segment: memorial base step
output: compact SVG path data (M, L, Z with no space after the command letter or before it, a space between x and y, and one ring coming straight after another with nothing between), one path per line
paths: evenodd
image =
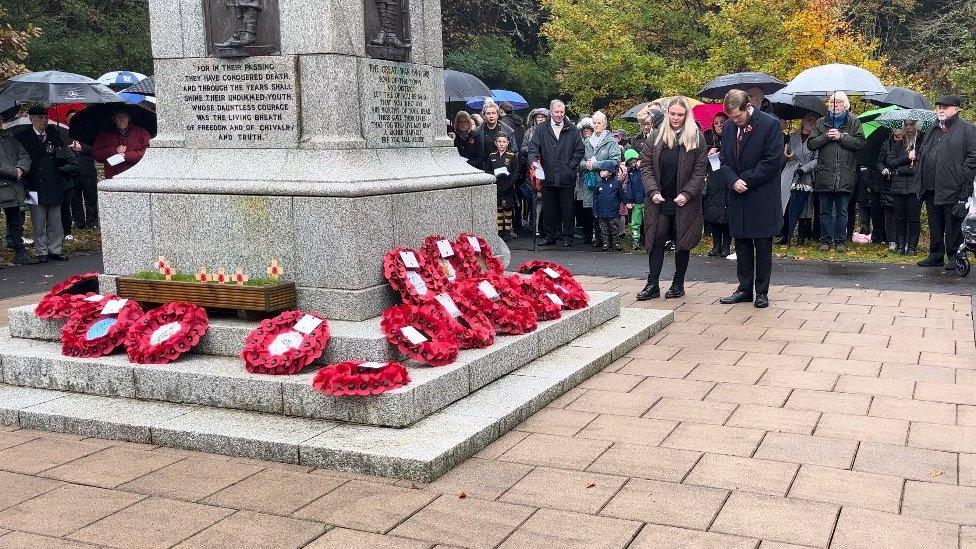
M0 384L0 423L28 428L259 459L427 482L434 480L505 433L573 387L645 341L673 321L673 312L641 309L622 309L618 316L479 389L406 428L346 424L331 421L177 403L77 393Z

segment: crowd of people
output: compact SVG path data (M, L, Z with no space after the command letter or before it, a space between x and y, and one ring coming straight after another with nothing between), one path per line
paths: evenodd
M698 127L686 102L676 101L653 106L640 121L640 132L634 137L610 129L606 115L599 111L572 124L561 101L530 111L527 126L508 104L488 101L479 115L459 111L451 128L458 151L471 165L495 175L498 182L498 230L505 240L535 230L536 196L542 213L537 226L542 245L572 246L576 229L582 234L582 243L606 250L621 249L619 238L629 235L634 250L653 249L659 226L670 229L670 221L658 224L659 215L673 215L674 200L691 202L713 244L709 256L731 256L732 238L729 223L729 189L708 159L718 159L730 114L720 110L707 128ZM960 228L976 171L976 126L959 118L962 103L958 96L943 96L937 103L938 126L923 134L913 119L894 129L879 150L867 147L864 131L845 94L838 92L827 100L827 116L808 113L791 133L783 122L777 130L783 160L775 169L781 210L776 244L804 244L809 240L819 241L819 250L844 253L852 239L866 238L887 246L892 253L915 256L919 250L921 207L926 206L931 237L929 255L917 263L921 266L955 266L954 257L962 241ZM706 168L682 197L670 196L670 186L660 194L665 200L659 208L652 190L660 177L674 176L670 162L665 162L666 172L660 174L662 151L666 161L676 155L671 130L681 135L684 146L693 142L690 134L700 134ZM753 108L775 117L761 88L743 90ZM666 238L668 249L680 250L684 238ZM680 128L668 105L684 113ZM697 222L687 226L690 231L698 233Z
M680 297L690 254L705 233L712 235L711 255L738 259L740 291L728 298L735 302L755 299L756 306L766 306L774 238L780 245L817 239L821 251L845 252L850 241L860 235L903 255L918 255L922 204L926 207L930 234L929 253L918 266L954 268L962 239L961 228L976 175L976 126L960 117L961 99L947 95L936 101L937 125L923 134L912 119L892 131L878 152L867 151L864 131L845 93L834 93L826 102L828 115L807 114L792 133L774 114L760 88L731 91L708 128L700 128L684 98L672 98L646 112L636 136L610 130L606 114L599 111L572 123L561 100L529 112L527 127L508 105L486 101L480 115L458 112L451 129L459 153L473 166L494 174L498 183L498 227L501 238L512 239L519 229L541 236L540 246L573 247L577 229L584 244L605 250L621 250L619 238L629 234L634 251L645 247L649 257L649 280L641 299L660 297L659 278L666 250L675 252L676 274L666 297ZM536 224L536 203L541 204L541 217Z
M124 106L113 114L111 126L99 133L91 145L72 138L63 126L51 123L46 107L33 107L26 112L30 124L14 125L0 132L0 206L4 211L6 230L6 245L14 251L14 264L31 264L69 260L63 249L63 242L72 239L72 229L99 228L97 191L98 169L96 162L103 164L105 177L110 178L135 165L142 157L149 145L150 137L145 129L131 124L131 115ZM24 227L28 214L33 231L34 255L28 252L24 235ZM15 108L0 114L0 124L8 124L21 113ZM66 117L69 124L78 111L69 111Z

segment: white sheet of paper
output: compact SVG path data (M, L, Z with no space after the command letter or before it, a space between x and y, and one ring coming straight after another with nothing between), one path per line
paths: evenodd
M501 298L496 289L486 280L480 282L478 286L479 290L491 301L496 301Z
M452 247L450 241L445 239L437 241L437 245L441 258L448 258L454 256L454 252Z
M478 239L472 236L468 236L467 238L470 246L473 248L476 253L480 253L482 251L481 249L480 242L479 244Z
M106 159L106 161L109 165L113 167L125 162L125 158L123 154L119 153L111 156Z
M401 328L401 333L407 338L410 343L414 345L418 345L429 341L427 337L412 326L406 326Z
M114 299L108 301L104 306L101 312L101 315L117 315L127 303L129 299Z
M413 252L409 251L401 251L400 254L401 259L407 269L416 269L420 267L416 256Z
M543 269L544 273L553 279L557 279L560 277L559 273L550 267L547 267Z
M461 316L461 312L454 301L449 294L443 293L436 296L435 298L444 308L448 312L452 318L457 318Z
M35 191L30 191L25 199L25 204L30 205L38 205L38 193Z
M494 175L498 176L505 175L509 175L509 171L508 171L507 167L503 166L498 168L494 170Z
M556 294L552 293L546 293L547 297L555 304L561 307L565 304L564 303L562 299Z
M716 154L710 155L708 157L712 171L717 171L720 167L720 156L717 152Z
M98 294L97 294L84 298L84 301L89 302L100 302L104 297L105 296Z
M545 174L544 169L540 166L535 169L535 175L538 180L543 181L545 180Z
M305 335L309 335L313 331L322 324L323 320L320 318L306 314L294 325L294 330L299 332Z
M428 292L428 288L425 282L421 276L414 271L407 271L407 279L410 284L414 287L419 295L422 296L426 295Z
M358 368L364 370L380 370L386 367L386 363L383 363L370 361L368 362L364 362L358 365Z

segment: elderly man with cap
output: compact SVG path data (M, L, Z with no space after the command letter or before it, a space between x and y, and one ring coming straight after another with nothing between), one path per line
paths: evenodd
M18 134L17 139L30 156L31 168L26 177L26 189L30 196L29 202L37 256L39 262L45 263L50 260L67 261L68 259L62 252L62 243L64 232L61 216L61 209L67 179L78 172L77 162L73 154L66 146L60 132L48 125L48 118L46 109L42 107L34 107L28 111L31 126Z
M8 240L15 253L14 262L18 264L33 264L37 261L29 255L24 245L23 234L24 215L21 209L24 203L26 193L23 181L31 166L30 156L18 140L4 130L0 130L0 206L3 210L7 227ZM0 124L6 122L8 112L0 112Z
M935 103L939 123L925 135L916 151L909 152L909 159L917 164L916 172L922 197L926 205L930 235L930 251L928 257L917 264L924 267L936 267L946 265L946 269L955 269L958 249L962 242L961 225L967 213L966 201L973 193L973 183L976 176L976 126L958 117L962 106L959 96L949 95L941 98ZM943 261L947 256L950 262Z

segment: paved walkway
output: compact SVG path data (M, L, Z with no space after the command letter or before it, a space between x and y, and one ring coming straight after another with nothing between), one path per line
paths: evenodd
M969 296L806 287L775 287L769 310L715 304L731 287L725 284L694 283L682 302L652 301L651 307L676 307L677 322L430 486L298 467L0 427L0 547L200 547L423 548L451 546L525 548L782 548L804 546L842 548L976 548L976 352ZM622 291L631 302L640 281L587 278L589 288Z

